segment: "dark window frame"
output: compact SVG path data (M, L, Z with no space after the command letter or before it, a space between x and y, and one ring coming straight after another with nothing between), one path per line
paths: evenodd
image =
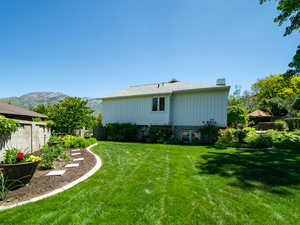
M165 101L165 97L153 97L152 100L152 112L164 112L165 110L165 106L166 108L165 103L166 105Z

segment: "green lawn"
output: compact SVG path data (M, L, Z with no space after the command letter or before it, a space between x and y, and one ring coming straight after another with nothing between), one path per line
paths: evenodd
M300 224L300 155L296 151L284 150L258 151L220 150L210 147L163 145L102 142L92 150L101 156L104 165L97 173L87 180L71 189L47 199L5 211L0 212L0 224L15 224L20 225L24 224L37 225L56 224L60 225L71 224L93 224L102 225L117 224L121 225L130 224L179 224L212 224L245 225L249 224L262 225L283 224L292 225Z

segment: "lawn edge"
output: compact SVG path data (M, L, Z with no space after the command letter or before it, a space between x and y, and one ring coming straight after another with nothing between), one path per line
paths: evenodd
M54 190L46 194L36 197L32 198L32 199L20 202L12 205L6 206L0 206L0 211L1 211L13 208L19 206L38 201L44 199L62 192L73 187L74 186L82 182L91 176L100 169L102 165L102 161L100 157L96 154L91 151L91 147L92 148L99 144L100 143L95 143L86 148L86 150L92 154L96 159L96 163L94 167L85 174L79 178L64 186Z

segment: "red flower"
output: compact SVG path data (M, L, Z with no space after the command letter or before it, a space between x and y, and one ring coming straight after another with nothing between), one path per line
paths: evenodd
M24 153L19 152L16 157L18 159L23 159L24 157Z
M63 139L65 137L63 136L59 136L60 139Z

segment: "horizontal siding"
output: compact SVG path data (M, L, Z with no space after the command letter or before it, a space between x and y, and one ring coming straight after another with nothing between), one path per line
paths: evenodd
M227 126L227 102L228 94L226 90L221 92L207 92L193 93L175 94L172 98L172 112L171 116L172 120L172 124L178 126L198 126L203 124L202 121L207 121L211 119L215 120L219 126Z
M103 124L112 123L130 123L140 125L169 125L169 96L166 96L165 103L165 112L152 112L152 98L157 96L153 96L151 97L141 97L121 99L112 99L103 101Z

